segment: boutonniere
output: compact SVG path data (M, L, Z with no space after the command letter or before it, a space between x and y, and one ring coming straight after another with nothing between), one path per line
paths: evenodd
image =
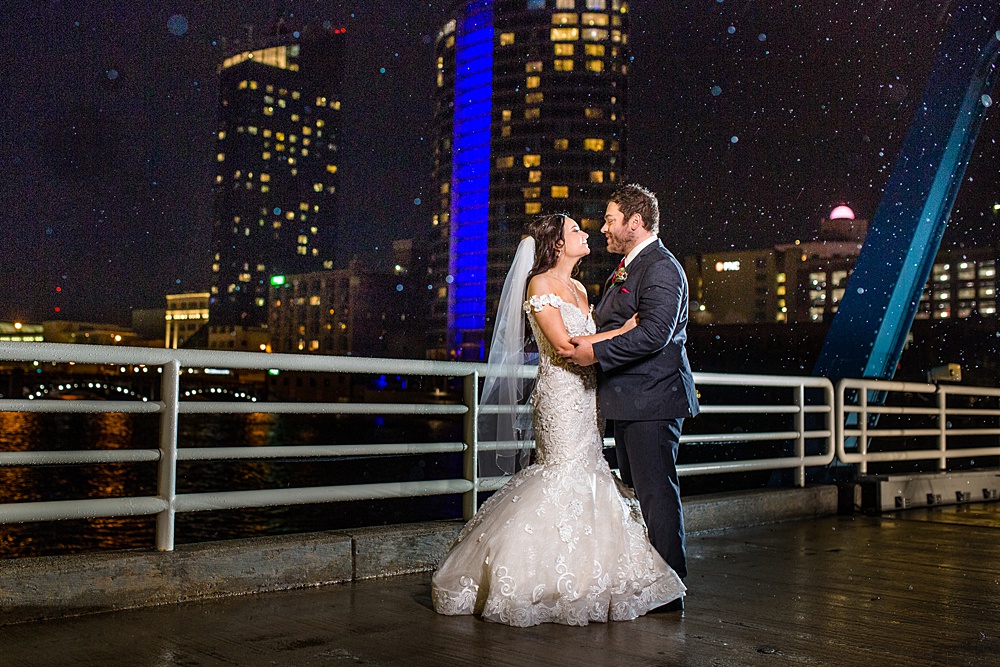
M623 283L627 280L628 274L624 266L620 266L614 273L613 282L615 285Z

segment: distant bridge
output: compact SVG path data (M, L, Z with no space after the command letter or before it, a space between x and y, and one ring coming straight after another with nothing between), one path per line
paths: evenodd
M43 399L59 399L82 398L93 400L132 400L146 402L151 400L151 396L145 396L126 384L119 384L94 380L54 382L36 384L26 397L30 400ZM258 400L256 396L237 388L223 387L199 387L181 392L185 399L230 400L253 402Z

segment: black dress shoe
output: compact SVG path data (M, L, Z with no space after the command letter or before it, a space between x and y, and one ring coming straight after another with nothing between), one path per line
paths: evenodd
M652 609L647 612L647 614L652 614L676 612L684 612L684 604L683 597L678 598L661 606Z

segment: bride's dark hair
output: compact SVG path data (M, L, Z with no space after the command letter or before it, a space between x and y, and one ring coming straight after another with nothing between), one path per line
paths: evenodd
M547 271L555 265L558 258L558 251L564 243L564 230L567 213L557 213L537 217L529 225L529 233L535 240L536 245L534 263L532 268L527 278L528 283L535 276ZM578 266L575 266L572 274L576 274Z

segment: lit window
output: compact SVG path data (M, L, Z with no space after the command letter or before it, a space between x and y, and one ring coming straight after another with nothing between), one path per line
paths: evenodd
M309 305L314 306L319 306L321 302L321 297L317 295L314 295L310 297L309 301Z
M507 125L505 125L501 127L501 136L504 137L509 137L511 134L511 126Z
M320 128L324 126L326 124L325 123L322 119L318 119L316 122L316 127Z
M604 140L600 138L585 138L584 141L584 149L594 151L602 151L604 148Z
M541 160L541 156L537 154L528 154L523 156L523 163L526 168L535 167L540 166Z
M515 33L511 32L506 33L501 33L500 38L500 45L502 46L511 45L515 43Z
M540 118L540 109L536 108L525 109L524 118L527 120L534 120Z
M578 15L575 13L553 13L551 22L555 25L574 25L578 23L579 19Z
M597 108L585 108L585 118L602 118L604 115L604 110Z
M597 28L584 28L582 31L582 39L590 41L602 41L608 39L608 30Z
M217 156L217 161L221 162L225 160L225 154L223 153L218 153Z
M590 175L590 183L604 183L604 175L603 171L591 171L589 177Z
M269 182L270 180L270 175L266 173L261 173L260 176L260 180L263 182Z
M273 114L273 107L269 106L265 107L264 108L264 114L268 116L272 116Z
M522 188L523 198L528 199L536 199L540 197L540 187L525 187L527 188Z
M528 174L528 181L531 183L537 183L541 181L542 177L542 172L539 170L531 170Z
M525 214L531 215L540 213L541 209L541 202L525 202Z
M248 86L248 81L246 80L242 80L239 85L239 89L246 89Z
M540 77L536 76L530 76L526 78L526 87L530 89L537 88L540 86Z
M572 71L574 67L574 61L571 59L556 59L553 64L555 71Z
M554 45L554 56L570 56L574 55L574 44L570 43L558 43Z
M569 194L569 190L568 186L551 186L551 194L552 198L568 198Z
M550 34L550 41L574 41L578 39L580 33L579 29L574 27L575 28L552 28Z
M607 26L609 23L609 18L607 14L599 13L584 13L581 18L581 24L588 26Z
M313 183L313 188L315 192L322 192L323 188L323 184L321 183Z
M511 110L507 109L503 109L505 110L502 110L502 120L505 121L510 121L511 119Z
M312 128L308 126L303 126L302 129L302 134L305 135L310 135L312 132Z
M272 136L272 131L269 129L265 129L261 132L265 138L267 138Z
M585 50L586 54L590 56L594 56L603 57L605 54L605 46L602 44L585 44Z
M533 93L527 93L525 96L525 104L537 104L543 101L543 92L535 92Z
M331 165L327 164L326 167L327 172L333 174L337 173L337 166L335 165Z
M591 10L598 10L602 11L606 10L606 0L586 0L586 9Z
M525 71L528 73L541 72L543 69L543 65L542 61L532 61L525 64Z
M588 71L597 72L602 72L604 68L604 62L601 60L589 60L586 67Z
M514 160L513 156L506 156L497 158L496 163L496 167L499 169L509 168L513 166Z
M569 146L569 140L565 138L558 138L554 140L554 148L557 150L567 150Z
M295 213L292 211L286 211L285 215L286 219L291 220L295 219Z
M556 0L556 9L563 10L570 10L575 9L575 0Z
M610 146L610 150L613 152L617 152L619 149L619 142L615 140L612 140Z

